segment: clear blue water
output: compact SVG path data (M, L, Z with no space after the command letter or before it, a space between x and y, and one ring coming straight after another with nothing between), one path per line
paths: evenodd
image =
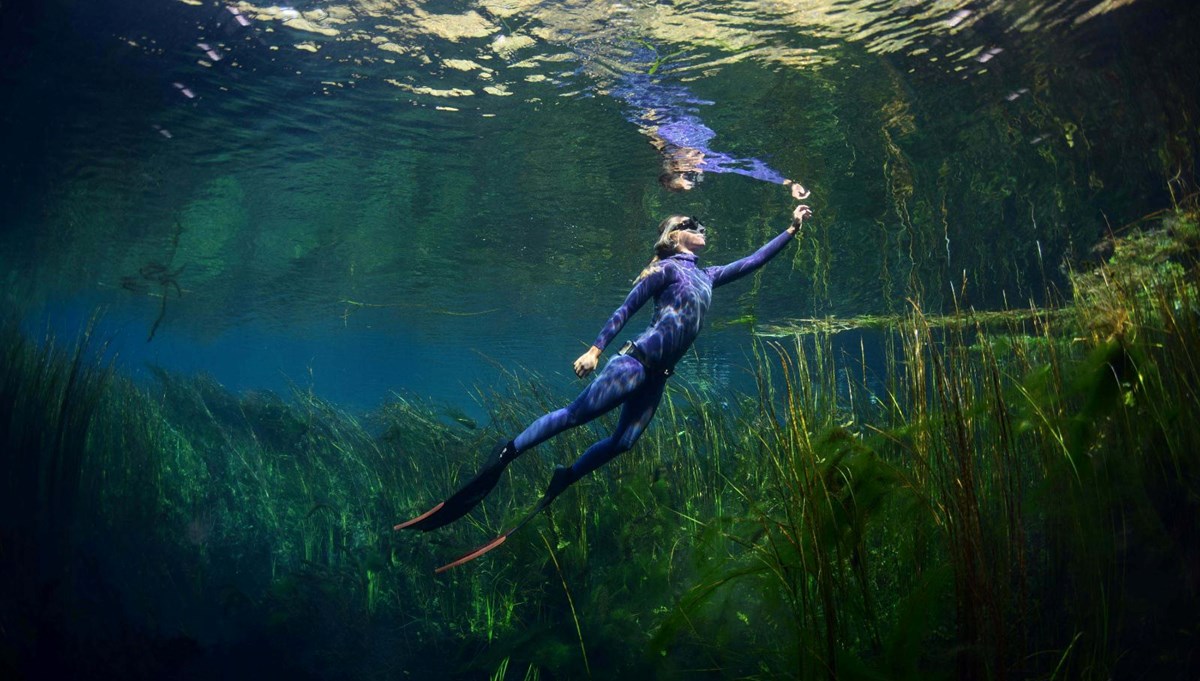
M352 0L289 5L184 0L0 1L0 278L6 331L64 345L94 323L93 346L150 389L145 394L115 379L97 407L62 387L65 362L41 364L8 334L0 397L26 417L0 416L8 443L0 574L19 608L0 607L0 671L92 668L117 678L269 678L281 669L315 678L478 678L513 662L528 678L583 678L579 669L630 670L652 636L685 632L688 600L709 578L708 559L740 572L744 548L779 536L755 529L744 544L709 530L756 524L777 511L724 475L769 480L759 443L747 429L776 422L770 407L703 434L693 395L733 402L755 393L755 340L808 319L1053 306L1068 297L1068 268L1096 260L1099 243L1182 204L1195 209L1200 82L1194 73L1198 3L1191 0ZM860 614L859 591L822 613L845 616L836 656L791 572L773 586L743 589L741 581L714 600L715 617L665 645L652 668L686 676L707 654L745 675L786 673L807 659L807 677L844 653L866 672L911 664L913 671L1194 669L1195 487L1184 453L1124 457L1090 478L1055 461L1002 491L1002 458L984 464L980 505L947 517L971 521L978 512L1003 530L975 528L994 555L1030 557L1028 565L997 570L993 590L1017 603L984 604L973 613L1019 612L1026 622L979 624L954 612L951 569L978 565L970 549L950 567L936 563L955 549L937 502L913 512L906 471L925 476L926 461L889 467L848 457L898 512L858 518L874 535ZM660 219L672 213L696 215L709 227L708 263L728 262L782 230L795 203L780 185L735 173L708 172L692 192L668 193L657 181L665 163L649 125L681 101L712 151L756 161L811 188L814 215L798 242L755 275L717 291L708 326L679 366L670 399L652 427L656 451L627 456L593 477L475 570L432 577L433 567L495 533L544 488L550 464L567 463L591 433L575 431L511 468L505 487L448 532L416 537L390 529L465 477L497 431L473 426L497 409L476 400L491 389L518 396L498 419L561 403L584 385L570 371L649 258ZM1122 448L1175 416L1157 414L1128 441L1093 442L1086 420L1144 409L1125 347L1102 347L1112 376L1068 376L1067 387L1109 388L1078 416L1044 413L1017 422L1022 445ZM829 341L887 400L885 333L851 330ZM849 438L836 407L825 451L841 456L872 432L907 457L909 439L941 424L864 424ZM663 108L631 105L629 82L647 82L676 94ZM354 421L399 397L435 406ZM824 558L853 587L859 555ZM1015 634L984 653L980 630ZM763 494L784 510L799 492ZM1014 419L1040 408L1023 392ZM621 340L643 329L648 310L627 325Z
M967 283L971 303L985 309L1021 304L1062 283L1061 262L1085 253L1106 232L1170 202L1171 177L1193 158L1176 147L1195 138L1178 112L1195 103L1195 88L1181 73L1184 3L747 3L303 3L293 7L161 2L55 3L5 7L4 256L9 308L35 326L70 336L87 310L103 309L102 330L130 371L149 363L210 373L233 388L308 385L344 404L367 409L399 390L474 409L465 387L498 381L499 367L524 367L571 391L570 362L595 334L646 259L658 220L672 210L702 215L715 232L709 262L739 258L785 225L791 203L780 187L737 175L709 173L697 190L676 196L656 186L660 158L613 89L624 75L646 71L709 102L697 114L716 134L713 149L762 161L811 187L817 214L802 245L750 283L721 297L687 376L718 384L737 380L755 326L824 315L852 316L897 310L915 294L932 310L950 305L949 289ZM178 271L174 282L141 274L156 264Z

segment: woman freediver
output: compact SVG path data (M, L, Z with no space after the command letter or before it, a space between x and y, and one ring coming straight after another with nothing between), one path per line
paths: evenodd
M708 245L706 227L694 218L676 214L661 221L653 258L635 281L633 289L603 327L590 349L573 362L576 375L583 379L595 369L602 352L636 312L651 298L656 302L650 326L633 341L628 341L572 403L537 419L513 440L496 445L480 472L455 493L426 513L393 528L430 531L458 519L480 503L495 486L505 467L523 453L566 429L585 424L619 405L624 405L614 433L590 446L571 466L556 466L551 481L538 505L517 525L493 541L438 569L438 573L473 559L502 544L509 535L550 504L567 487L621 453L629 450L649 425L675 366L698 336L711 303L713 289L736 280L760 268L787 245L813 211L806 205L797 206L790 226L751 255L724 266L698 267L696 255Z

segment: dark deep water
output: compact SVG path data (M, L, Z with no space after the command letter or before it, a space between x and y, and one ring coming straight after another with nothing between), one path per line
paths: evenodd
M0 2L0 261L5 317L31 338L71 343L95 316L94 347L180 415L157 375L208 375L232 394L298 391L356 414L376 413L398 395L431 407L439 427L498 420L478 391L509 390L512 371L547 406L579 390L570 366L621 300L650 253L659 219L676 212L702 216L714 244L702 257L715 264L743 256L785 227L794 202L780 186L738 174L709 172L694 191L675 195L659 187L660 158L620 88L635 73L690 92L719 152L760 161L810 187L815 215L799 242L755 277L719 292L703 335L672 381L709 396L755 392L754 339L801 319L894 314L916 300L929 313L1052 305L1069 287L1067 265L1097 259L1092 247L1147 215L1195 201L1200 90L1194 45L1200 6L1190 0L641 2L429 1L298 2L293 7L185 0ZM286 579L266 542L207 547L228 514L250 513L197 492L182 509L191 543L239 568L192 563L173 579L221 586L208 611L179 615L189 604L161 582L137 594L134 574L94 536L70 545L94 570L67 570L6 616L0 667L33 677L88 668L48 662L60 648L125 678L298 675L362 678L362 668L313 654L276 667L271 656L321 640L340 651L338 635L383 647L407 636L403 617L337 634L335 623L353 616L312 594L350 588L306 574ZM362 589L391 593L397 608L433 617L480 609L479 601L422 595L416 605L378 585L402 560L394 547L361 559ZM426 640L421 664L379 654L378 676L437 675L430 649L485 677L500 661ZM329 546L305 546L305 565L354 533L347 513L306 488L304 519ZM831 344L882 373L888 352L879 334L834 336ZM578 647L573 634L541 663L546 678L575 678L582 668L554 665ZM379 519L406 514L347 483L346 498L371 498ZM116 542L129 552L153 551L154 538L137 536ZM624 584L610 599L631 598L662 585ZM519 631L512 651L536 648L536 631ZM573 628L565 609L538 626ZM463 449L483 449L484 434L469 430ZM307 618L324 619L318 634L297 630ZM480 633L447 625L444 641ZM128 631L89 639L114 621ZM285 436L254 431L246 442ZM425 442L431 460L445 441ZM252 562L271 575L247 575ZM642 329L639 316L622 337Z

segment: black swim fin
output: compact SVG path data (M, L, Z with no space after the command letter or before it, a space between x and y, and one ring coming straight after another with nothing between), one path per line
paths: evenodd
M475 476L451 496L422 515L394 526L394 530L411 529L429 531L439 528L460 518L480 503L497 484L503 471L518 453L514 444L510 441L496 445L484 466Z
M576 481L570 469L561 465L556 467L551 482L536 507L532 510L511 529L486 544L467 553L451 562L436 569L437 574L471 561L500 546L505 542L507 538L526 524L547 507L568 487Z

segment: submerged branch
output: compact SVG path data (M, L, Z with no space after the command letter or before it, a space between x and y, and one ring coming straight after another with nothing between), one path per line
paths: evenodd
M888 315L864 315L846 318L832 317L783 320L777 324L761 325L753 329L756 336L773 338L821 334L833 334L862 329L873 329L877 330L901 328L911 319L911 315L892 314ZM1044 321L1069 315L1075 311L1070 307L1044 309L1032 308L1025 310L973 311L950 315L924 315L921 322L932 328L946 328L955 329L971 326L989 326L1034 321Z

